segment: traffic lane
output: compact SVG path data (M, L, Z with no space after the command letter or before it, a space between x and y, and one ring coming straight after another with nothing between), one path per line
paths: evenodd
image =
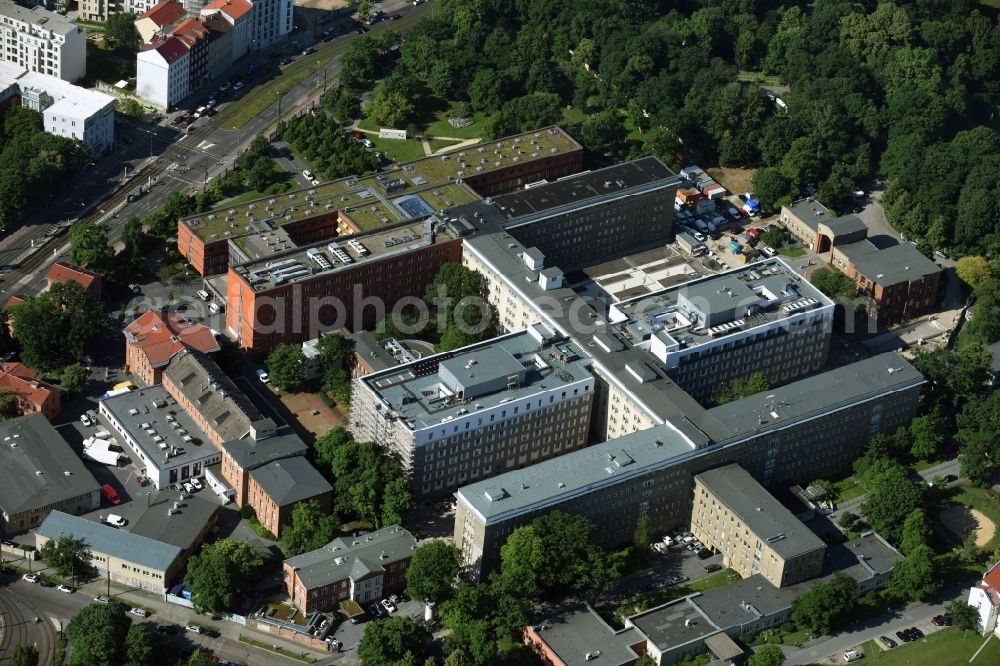
M78 592L70 593L61 592L55 587L43 587L38 584L33 584L22 580L18 574L3 573L4 580L13 579L4 585L4 591L13 594L26 605L37 610L32 612L32 618L36 615L60 622L64 625L80 610L91 603L91 598Z
M25 597L19 594L22 586L30 586L37 585L18 580L0 590L0 619L3 625L2 638L0 638L0 655L8 659L17 645L34 645L40 654L40 663L51 663L47 660L50 654L54 654L55 642L55 633L53 624L45 613Z

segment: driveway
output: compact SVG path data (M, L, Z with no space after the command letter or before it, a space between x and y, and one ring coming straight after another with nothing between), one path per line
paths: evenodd
M964 597L964 588L954 588L939 599L930 603L919 603L911 604L900 610L892 611L867 621L860 626L846 631L838 635L800 649L787 647L782 648L786 658L785 663L789 666L812 664L860 646L869 641L884 635L896 640L895 631L917 626L927 635L941 629L931 624L930 620L933 616L944 613L946 605L955 599Z

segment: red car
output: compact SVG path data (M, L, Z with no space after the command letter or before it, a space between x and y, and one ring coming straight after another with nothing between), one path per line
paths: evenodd
M389 21L393 21L397 20L403 17L399 13L389 16Z
M101 488L101 493L103 497L113 505L120 505L121 500L116 491L110 484L104 484Z

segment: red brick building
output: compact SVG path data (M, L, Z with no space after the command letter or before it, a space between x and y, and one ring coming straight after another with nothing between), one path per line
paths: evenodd
M205 353L216 352L221 348L210 328L194 323L179 315L160 311L151 311L143 314L127 326L123 331L125 339L125 369L145 385L153 385L161 383L162 371L173 357L181 350L189 348Z
M398 526L391 526L361 536L338 538L322 548L285 560L283 567L284 583L291 600L304 614L335 610L341 602L349 599L359 603L380 599L397 592L401 592L405 586L405 573L416 546L416 540L408 531Z
M294 456L272 462L249 471L246 504L254 508L258 520L262 526L277 537L280 537L283 527L291 522L291 517L295 506L301 502L314 500L319 503L324 512L330 512L333 488L303 456Z
M79 283L95 301L100 300L103 282L103 277L99 274L84 268L64 262L55 262L46 274L46 289L51 288L53 284L62 283L71 281Z
M10 391L18 396L17 415L24 415L38 412L43 414L51 421L57 417L61 408L61 389L57 386L48 383L37 378L36 373L25 365L18 362L5 362L0 364L0 388Z

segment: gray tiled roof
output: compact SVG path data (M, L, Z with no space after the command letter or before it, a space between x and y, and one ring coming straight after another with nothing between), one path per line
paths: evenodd
M83 541L88 550L112 556L141 566L165 572L183 552L179 547L165 543L83 518L69 515L59 511L52 511L37 530L37 534L52 540L68 534Z
M876 251L859 253L856 247L868 241L863 241L840 247L857 271L875 283L886 286L918 280L943 270L909 243L903 243Z
M285 564L295 570L298 578L307 589L325 586L332 582L346 578L358 580L383 569L384 565L410 557L416 546L416 541L410 532L399 526L390 526L361 536L337 538L324 547L287 559Z
M4 15L17 20L23 21L37 25L56 34L64 35L69 34L81 29L76 23L75 17L66 17L52 11L48 11L40 5L30 9L18 5L11 1L2 1L0 5L0 15Z
M825 548L824 543L738 464L731 464L694 475L711 492L714 497L751 530L758 539L767 541L768 547L786 559Z
M46 507L99 490L100 485L61 436L40 412L0 422L0 508L9 515L30 509Z
M177 353L170 361L164 371L164 376L180 389L224 441L253 437L253 433L273 432L276 426L272 419L263 416L257 408L212 359L203 353L188 348Z
M634 663L638 656L630 646L643 642L643 638L635 628L628 628L616 631L606 624L603 620L589 605L577 604L563 611L544 619L533 627L538 635L564 664L584 664L586 655L601 653L597 662L603 666L620 666Z
M254 469L273 461L305 454L309 449L299 436L293 433L287 433L273 436L262 440L243 439L227 441L223 445L224 451L230 456L241 469Z
M257 467L250 472L251 477L277 505L282 506L314 497L321 494L332 491L332 487L304 456L295 456L275 461L261 467Z

